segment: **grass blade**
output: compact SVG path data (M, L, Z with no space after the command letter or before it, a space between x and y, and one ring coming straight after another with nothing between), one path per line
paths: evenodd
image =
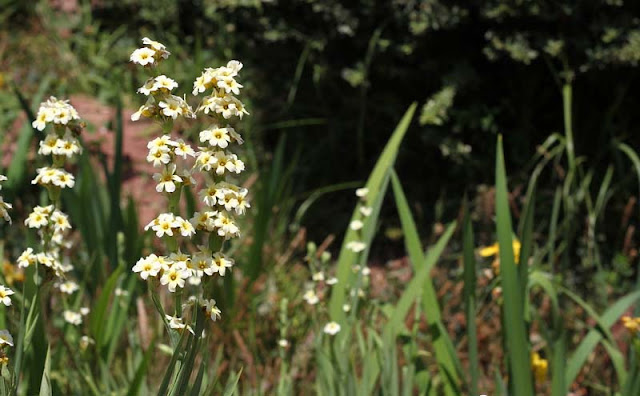
M517 395L528 396L533 396L533 387L529 357L528 338L526 334L525 321L522 304L523 298L520 293L524 291L518 279L518 275L515 263L512 242L512 225L509 204L506 175L502 145L502 137L499 135L497 147L496 170L496 210L500 265L501 283L504 298L503 317L503 324L505 328L506 344L508 355L511 390L517 390Z
M369 200L374 202L380 193L389 169L393 166L401 142L412 120L417 104L413 103L406 112L388 142L378 160L368 180L366 186L369 190ZM342 308L345 301L347 282L351 274L351 268L358 255L346 248L346 244L355 239L355 231L349 229L346 234L340 252L337 265L337 275L339 282L333 288L329 308L330 315L331 319L340 323L344 322L345 315ZM358 207L356 208L352 216L352 220L359 217Z
M463 253L464 271L463 275L464 281L463 298L465 306L465 315L467 326L470 383L469 388L472 395L479 395L478 387L479 373L479 368L476 325L475 321L476 317L476 264L474 252L474 238L467 200L465 199L464 203L463 230Z
M582 367L592 352L603 337L602 329L595 328L589 331L589 332L569 359L566 365L565 393L569 392L569 387L574 381ZM640 291L636 291L621 298L608 308L599 318L598 325L608 330L633 303L640 299Z

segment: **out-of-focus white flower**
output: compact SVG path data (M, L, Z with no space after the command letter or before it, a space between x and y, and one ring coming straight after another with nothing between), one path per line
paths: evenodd
M14 291L2 285L0 285L0 302L6 306L11 306L12 302L10 296L14 294Z
M367 188L358 188L355 193L357 197L361 198L365 198L369 192L369 189Z
M78 290L79 290L79 285L75 282L69 280L59 284L58 286L60 291L67 294L72 294Z
M357 231L363 228L363 222L360 220L353 220L350 224L350 228L355 231Z
M340 331L341 327L338 323L337 323L333 321L326 324L323 329L324 333L332 336L336 334Z
M68 323L77 326L81 324L82 322L82 315L78 312L71 311L66 309L63 313L64 320Z
M319 302L319 298L315 292L314 290L308 290L308 291L304 293L303 298L308 304L313 305L317 304Z
M4 345L8 345L12 347L14 346L13 338L9 332L8 330L4 329L5 330L0 330L0 346Z
M363 242L359 241L352 241L347 243L346 248L350 250L355 253L357 253L361 252L365 249L367 245Z
M370 216L372 212L372 209L373 208L364 206L360 208L360 213L365 217L366 217Z
M194 335L195 335L194 331L193 330L190 326L183 323L183 319L177 316L165 315L165 317L168 323L169 323L169 327L173 329L180 330L186 329Z

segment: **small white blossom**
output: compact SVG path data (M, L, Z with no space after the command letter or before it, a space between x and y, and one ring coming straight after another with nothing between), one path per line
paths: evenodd
M361 252L365 249L367 245L363 242L359 241L352 241L348 243L347 243L346 247L347 249L353 251L351 252L357 253Z
M369 189L367 188L358 188L355 193L357 197L361 198L365 198L369 192Z
M59 288L61 292L68 294L72 294L78 290L79 290L79 286L76 282L70 281L66 281L58 285Z
M363 228L364 223L362 221L358 220L353 220L350 224L350 228L353 230L357 231Z
M364 217L368 217L370 216L372 212L372 209L373 208L364 206L360 208L360 212Z
M154 253L144 258L139 259L132 269L132 271L136 273L140 273L141 279L146 280L150 276L154 277L157 276L162 267L158 258Z
M9 331L5 329L6 330L0 330L0 346L4 345L8 345L12 347L14 346L14 343L13 338L9 332Z
M341 329L341 326L337 323L332 321L326 324L323 329L324 333L332 336L337 334Z
M81 324L82 322L82 315L78 312L71 311L69 310L65 310L63 314L64 320L68 323L77 326Z
M209 300L205 300L204 303L205 312L208 317L214 322L221 317L221 310L217 307L216 302L213 298Z
M319 298L316 294L314 290L308 290L303 296L303 298L308 304L313 305L317 304L319 302Z
M153 64L155 60L154 56L156 52L149 48L138 48L131 54L130 59L131 62L144 66Z
M4 304L6 306L11 306L12 302L10 296L14 294L14 291L2 285L0 285L0 302Z

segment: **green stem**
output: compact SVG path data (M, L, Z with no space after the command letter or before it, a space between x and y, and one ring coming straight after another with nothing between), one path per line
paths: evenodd
M154 285L150 285L152 289L151 288L151 292L152 300L156 309L161 316L163 322L166 330L170 337L172 345L175 349L177 341L172 331L166 318L166 314L159 299L159 296L156 289L155 290Z
M575 172L575 155L573 134L572 125L572 86L570 81L564 83L562 91L563 101L563 108L564 126L566 142L566 147L570 170Z

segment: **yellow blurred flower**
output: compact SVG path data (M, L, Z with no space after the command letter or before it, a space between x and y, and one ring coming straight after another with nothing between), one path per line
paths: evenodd
M627 316L623 316L621 319L623 325L632 336L633 336L637 335L640 330L640 317L632 318L634 317Z
M548 362L546 359L542 359L538 353L534 352L531 357L531 365L532 369L536 382L541 383L545 382L546 380L548 369Z
M482 257L496 257L492 263L492 268L495 275L499 275L500 271L499 248L498 241L492 245L484 247L478 250L478 254ZM520 241L516 238L512 239L512 248L514 253L514 257L516 265L519 263L520 255L521 245Z
M24 282L24 271L20 268L15 268L17 267L9 262L10 261L5 260L2 266L2 270L6 283L11 286L16 282Z

